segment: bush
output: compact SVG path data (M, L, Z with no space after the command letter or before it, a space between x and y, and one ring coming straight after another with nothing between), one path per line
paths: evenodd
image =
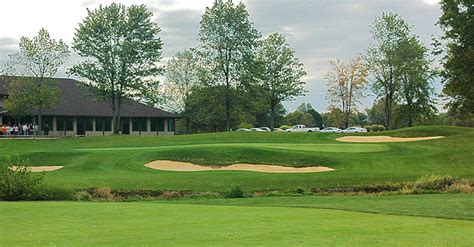
M93 188L91 193L93 198L96 199L110 201L114 200L115 196L112 192L112 189L108 187L104 187L102 188Z
M282 125L281 127L280 125L280 129L285 130L289 129L292 127L288 125Z
M45 186L40 186L36 194L32 196L31 200L38 200L59 201L63 201L74 200L76 199L74 191L70 189L61 188L57 187Z
M233 186L230 190L224 193L224 197L227 198L243 198L245 197L245 193L241 188L237 186Z
M304 194L305 193L305 189L303 187L300 187L296 188L295 192L299 194Z
M9 201L28 200L33 200L36 194L38 194L39 188L44 178L44 173L40 175L36 175L32 174L31 169L32 168L27 165L28 161L26 160L21 160L17 158L15 162L9 157L7 157L7 162L0 165L0 199Z
M385 131L385 126L383 125L377 125L378 132L379 131Z
M241 128L245 128L248 129L253 128L253 125L248 123L242 123L238 125L237 128L237 129Z
M434 191L437 191L444 190L453 185L456 180L453 177L449 176L443 176L431 175L433 176L423 177L416 181L414 185L415 189Z
M81 191L77 192L74 196L76 200L81 201L91 201L93 198L91 194L89 192L85 191Z

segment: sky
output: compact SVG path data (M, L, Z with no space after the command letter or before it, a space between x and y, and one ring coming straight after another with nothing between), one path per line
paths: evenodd
M308 94L293 101L283 103L288 111L293 111L300 103L311 103L317 111L327 111L328 103L326 99L326 83L324 76L329 68L329 61L336 58L347 60L365 51L371 41L369 25L384 12L397 12L412 26L413 32L430 48L432 35L439 36L441 32L436 23L441 13L437 0L244 0L251 20L264 36L274 32L283 33L302 62L308 75L304 78ZM14 0L16 1L0 1L0 71L8 59L8 54L17 51L20 36L34 37L40 28L46 28L54 39L62 39L70 45L77 26L87 14L87 8L92 9L114 2L120 2L127 5L136 4L145 4L154 14L154 18L162 30L160 35L164 43L163 64L179 51L197 46L197 37L200 19L206 7L212 5L213 0L150 0L146 1L132 0ZM57 77L66 77L65 71L80 59L73 53L58 72ZM372 95L362 100L361 110L371 106L375 97ZM434 82L438 93L441 89L439 82Z

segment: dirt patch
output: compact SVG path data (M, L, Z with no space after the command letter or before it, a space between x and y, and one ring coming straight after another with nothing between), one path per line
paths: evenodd
M431 140L444 138L444 136L425 137L421 137L405 138L399 137L379 136L347 136L336 139L338 141L345 142L366 143L379 143L400 142L410 142L427 140Z
M32 166L31 168L31 172L46 172L55 171L63 168L63 166ZM16 170L20 168L21 167L14 166L13 165L12 170Z
M271 173L308 173L323 172L332 171L335 169L320 166L316 167L304 167L298 168L292 167L288 167L273 165L251 164L234 164L226 166L204 166L191 163L187 162L183 162L164 160L157 160L144 165L155 170L176 171L190 172L193 171L249 171Z

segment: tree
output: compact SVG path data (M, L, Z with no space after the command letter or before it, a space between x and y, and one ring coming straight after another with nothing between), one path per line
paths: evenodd
M160 29L154 21L152 12L148 10L145 5L132 5L128 7L121 4L113 3L105 7L101 6L93 11L88 10L88 15L76 30L72 48L82 57L87 58L71 68L69 72L74 75L87 79L85 85L93 89L98 99L109 101L113 114L113 132L118 134L120 122L120 112L123 99L143 96L157 87L158 82L153 78L163 74L163 69L158 63L161 58L162 42L158 36Z
M442 63L445 69L441 71L444 82L444 86L443 93L452 98L447 106L451 115L461 119L468 119L474 116L474 29L474 6L472 0L441 0L441 6L442 14L439 19L439 23L444 33L442 37L447 43L445 54Z
M327 85L328 89L327 93L327 97L332 107L339 107L343 113L343 122L345 128L349 127L349 122L351 114L358 103L360 103L360 99L364 97L365 87L367 80L366 78L368 73L367 69L363 61L362 57L356 57L346 64L338 59L330 61L331 66L330 70L326 75Z
M333 126L336 127L341 127L344 123L344 114L341 109L340 109L336 107L330 107L328 112L324 113L323 116L324 126L327 127Z
M213 77L211 80L216 84L221 84L225 85L226 94L225 97L225 109L226 129L230 131L231 125L232 97L231 90L238 85L245 84L247 80L252 80L253 56L256 46L256 42L260 35L249 20L249 15L243 3L235 4L231 1L216 0L211 8L208 7L202 17L199 35L200 47L202 55L205 64L212 73Z
M400 85L398 96L400 100L399 112L398 113L399 117L403 117L408 127L412 127L415 120L427 119L433 116L436 110L433 98L434 90L430 83L432 75L429 68L430 62L427 57L429 53L427 49L415 35L409 39L402 41L399 48L401 51L399 54L399 58L401 66L398 69L397 74Z
M268 36L261 44L256 55L256 60L261 69L257 84L270 107L271 117L270 127L273 131L277 104L278 105L283 101L291 100L298 96L302 96L306 92L304 88L305 83L300 79L307 74L304 70L303 65L295 55L295 51L287 43L285 38L282 34L274 33Z
M9 97L5 102L7 109L17 114L30 114L32 109L36 110L38 115L38 124L42 127L42 111L54 107L57 103L59 99L59 90L56 82L51 80L69 55L68 46L61 40L57 41L51 38L49 32L44 29L40 29L37 36L32 38L22 37L19 44L20 51L15 53L10 54L11 62L6 65L6 74L14 76L8 78ZM21 76L24 78L19 78L15 76Z
M167 85L166 86L168 94L176 102L175 107L175 111L180 113L184 116L186 123L186 132L189 132L189 110L186 104L194 87L198 85L200 81L199 74L200 67L199 62L192 50L186 50L182 52L178 52L167 64L165 73Z
M385 13L380 17L376 18L375 22L371 26L371 32L374 42L369 47L365 56L365 59L373 79L372 88L375 94L384 101L385 123L386 129L392 129L392 117L394 101L396 100L396 93L399 89L400 85L396 72L399 71L401 61L396 56L401 52L400 43L408 39L410 31L408 24L400 15L393 13Z
M320 113L316 111L310 103L303 103L297 107L296 112L300 112L310 114L312 117L314 121L315 126L320 127L324 126L323 125L323 119Z

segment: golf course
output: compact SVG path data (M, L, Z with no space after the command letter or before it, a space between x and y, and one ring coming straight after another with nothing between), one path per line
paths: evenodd
M108 188L112 191L156 191L194 196L163 196L145 200L121 200L0 202L0 244L5 246L14 245L89 245L94 243L104 245L149 245L153 244L208 245L277 245L286 246L323 244L328 245L389 245L472 246L474 242L474 196L470 193L435 192L429 193L337 193L337 188L351 188L413 182L428 176L451 176L458 179L474 180L474 130L455 127L416 127L380 133L351 134L371 137L378 135L404 138L415 137L440 137L436 139L406 142L351 143L336 140L349 134L299 133L251 133L234 132L162 137L120 136L73 138L38 140L0 139L3 163L10 157L26 160L33 167L57 166L57 170L44 173L44 185L75 191L86 191L92 188ZM323 167L329 169L316 172L274 172L221 169L235 164L279 168L300 168ZM215 168L201 171L167 171L144 166L155 161L176 162L175 167L183 164ZM219 195L237 187L245 193L245 198L225 198ZM329 192L324 194L312 193L318 191Z

